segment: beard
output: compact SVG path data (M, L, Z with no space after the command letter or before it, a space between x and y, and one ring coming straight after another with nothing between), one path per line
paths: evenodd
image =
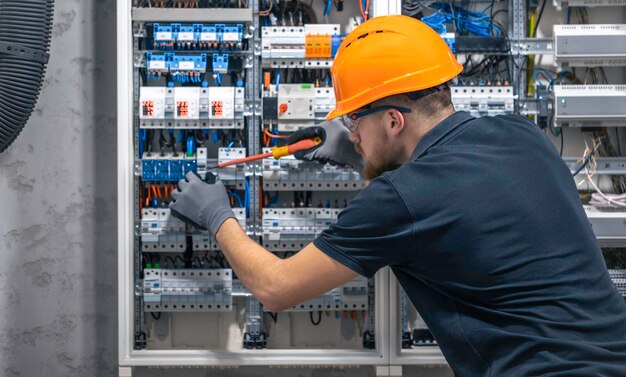
M401 165L393 161L393 153L384 153L386 142L386 136L382 138L385 140L381 140L377 145L377 149L373 150L369 158L364 158L364 162L363 175L368 181L378 177L385 172L397 169ZM360 144L356 142L355 147L357 152L364 157L363 150Z

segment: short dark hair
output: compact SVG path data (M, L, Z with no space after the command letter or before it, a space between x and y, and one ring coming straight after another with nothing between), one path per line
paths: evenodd
M437 86L430 88L413 92L403 93L386 97L373 102L371 107L376 107L386 105L392 105L410 108L427 117L431 117L436 115L443 110L452 106L450 84L446 82Z

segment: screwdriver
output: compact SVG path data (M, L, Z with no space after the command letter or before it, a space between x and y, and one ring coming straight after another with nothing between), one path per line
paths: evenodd
M242 164L267 158L272 157L279 159L286 156L291 155L299 151L309 149L321 144L322 141L320 137L316 137L311 139L305 139L289 145L277 147L273 147L271 152L264 153L220 163L213 166L207 167L207 170L212 169L221 168L234 165Z

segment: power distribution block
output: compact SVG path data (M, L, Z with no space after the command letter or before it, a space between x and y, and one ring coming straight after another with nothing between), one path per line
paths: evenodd
M368 304L368 280L364 277L359 277L324 294L313 299L309 300L285 310L288 312L298 312L302 311L306 312L317 311L363 311L367 310Z
M626 85L558 85L553 88L554 98L554 117L555 125L562 127L605 127L626 126Z
M178 23L166 24L154 23L152 29L153 47L160 49L204 49L208 50L227 49L241 49L242 45L244 24L215 24L211 25L199 24L186 25Z
M197 230L197 233L192 233L192 247L193 251L216 251L220 250L219 246L215 238L206 231L201 231ZM232 208L233 211L242 228L242 229L246 230L246 212L245 208Z
M554 25L554 45L555 57L558 63L566 63L572 66L589 66L593 67L602 66L622 66L626 65L626 25L620 24L602 24L594 25L585 24L581 25Z
M291 251L300 250L314 240L316 236L336 221L338 215L342 209L334 208L263 208L262 224L263 228L262 234L263 240L263 246L271 251Z
M176 182L184 178L187 172L197 172L197 164L195 155L188 156L183 153L173 153L169 152L157 153L152 153L144 152L142 159L142 180L145 182Z
M451 88L451 97L456 110L461 111L467 111L473 116L477 117L486 115L493 116L501 114L512 114L514 111L514 99L513 88L510 86L459 86Z
M140 87L140 127L155 129L169 128L202 129L209 128L240 129L244 128L244 88L230 87Z
M141 231L142 251L147 252L184 252L186 249L186 228L185 223L172 215L169 208L143 208L141 215Z
M324 165L321 169L319 163L315 162L309 162L298 160L293 156L287 156L278 160L271 158L264 159L262 163L263 171L263 189L270 191L306 190L313 191L355 191L363 189L366 185L361 176L360 173L349 167L345 167L333 166L329 164ZM271 151L271 148L263 148L264 153Z
M211 311L232 311L232 269L144 269L143 287L144 311L149 312Z

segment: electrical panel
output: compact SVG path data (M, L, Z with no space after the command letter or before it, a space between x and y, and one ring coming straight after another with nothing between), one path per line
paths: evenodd
M626 27L620 23L588 24L590 8L623 5L621 1L571 0L562 3L564 24L554 25L542 8L552 6L512 0L489 3L472 2L424 4L416 0L305 2L293 0L195 1L118 0L119 185L120 261L120 365L158 365L235 366L244 365L375 365L446 364L432 333L397 282L385 268L371 280L360 277L280 313L272 313L250 294L231 268L214 236L171 215L168 206L172 192L187 173L196 173L204 180L215 174L224 183L238 223L253 240L280 258L292 257L335 221L352 198L368 184L356 169L299 160L292 156L224 167L219 164L265 152L284 144L291 133L323 121L336 102L329 68L345 36L368 17L400 13L421 19L446 41L464 69L451 85L451 100L456 109L477 117L516 113L530 117L562 152L577 151L573 170L591 226L603 246L626 247L625 212L615 202L626 189L626 169L619 151L620 127L626 124L626 91L620 71L626 64ZM608 249L604 251L612 280L623 296L626 291L625 264ZM589 199L589 194L602 189L611 198L602 206ZM610 170L600 159L616 159ZM553 37L536 38L551 27Z
M339 213L366 183L355 169L297 160L293 156L219 167L224 163L254 155L284 144L292 132L321 122L336 103L329 68L347 29L363 18L357 4L342 4L342 11L320 8L295 1L273 2L250 0L237 2L120 0L120 47L120 78L120 96L129 100L120 109L123 132L120 149L125 151L119 167L122 171L132 165L132 174L121 183L126 199L121 201L121 227L133 231L121 234L120 260L122 264L120 290L120 327L124 329L120 345L122 365L145 365L147 356L159 354L159 365L293 365L295 359L306 365L377 365L387 360L384 291L389 278L385 270L372 279L360 277L280 313L272 313L250 294L229 264L214 236L205 229L198 229L173 216L167 204L179 181L192 172L207 180L215 174L226 186L232 209L246 235L280 258L289 258L313 241L317 235L336 221ZM388 5L380 3L378 14Z

